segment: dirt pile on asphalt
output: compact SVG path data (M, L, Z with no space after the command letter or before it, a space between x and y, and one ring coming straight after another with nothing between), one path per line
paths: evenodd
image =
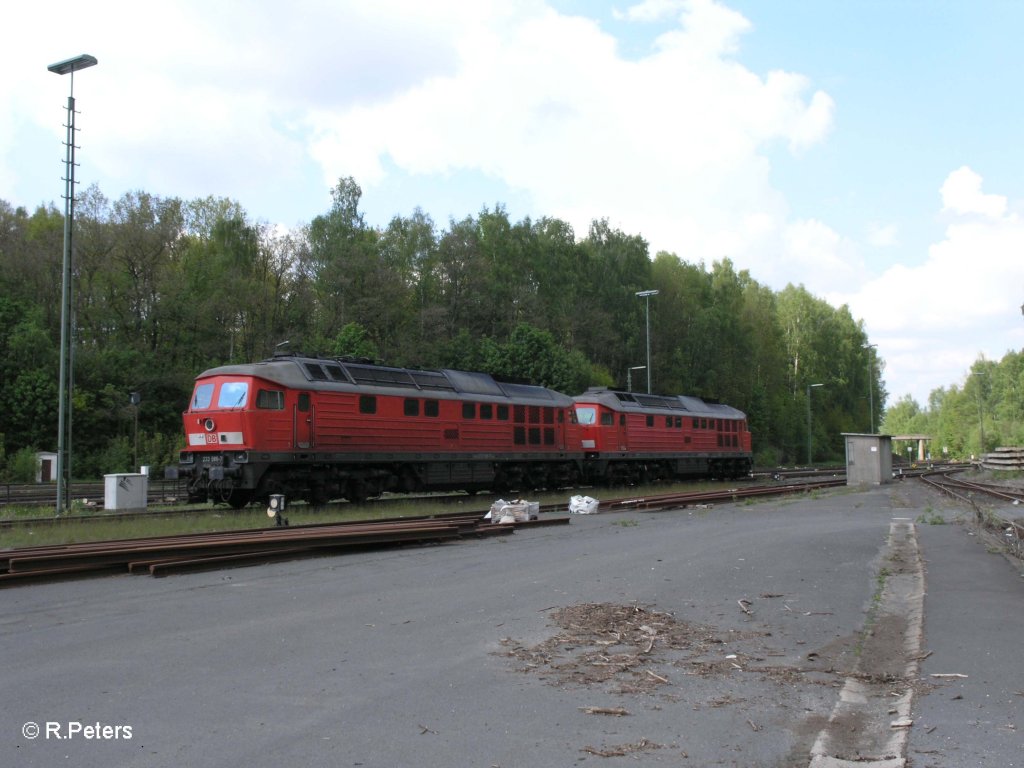
M808 654L806 666L774 665L767 662L769 657L782 655L768 645L769 632L757 629L721 631L711 626L683 621L668 613L636 604L588 603L552 609L551 620L558 629L549 639L535 645L526 646L510 638L500 640L508 656L520 662L520 671L537 673L550 684L558 686L602 686L608 693L627 694L660 692L669 697L668 687L685 675L707 677L751 670L779 682L808 682L803 678L808 671L832 671L821 653Z

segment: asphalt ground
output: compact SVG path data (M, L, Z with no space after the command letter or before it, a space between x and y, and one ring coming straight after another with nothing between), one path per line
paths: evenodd
M0 646L4 671L0 723L0 766L379 766L383 767L653 765L712 766L808 766L812 747L830 727L839 695L868 653L886 655L863 640L875 619L893 517L911 519L925 570L923 652L915 681L904 764L915 766L1024 765L1020 734L1024 724L1024 583L1020 569L961 523L969 514L911 481L883 487L700 509L573 516L571 523L457 544L376 551L156 579L130 575L0 589Z

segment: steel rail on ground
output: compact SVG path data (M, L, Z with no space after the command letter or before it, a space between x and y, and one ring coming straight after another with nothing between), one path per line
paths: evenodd
M980 494L1016 505L1024 504L1024 493L1006 486L973 482L955 476L958 472L941 470L921 475L920 479L928 485L968 505L974 510L977 523L985 528L998 528L1008 549L1018 558L1024 557L1024 523L1021 518L1013 520L989 511L983 511L977 502L976 495Z

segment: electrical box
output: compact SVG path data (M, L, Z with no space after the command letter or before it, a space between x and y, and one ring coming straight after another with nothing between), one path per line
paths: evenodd
M148 475L139 473L122 473L104 475L105 484L104 509L109 510L132 511L145 509L147 505L148 489Z

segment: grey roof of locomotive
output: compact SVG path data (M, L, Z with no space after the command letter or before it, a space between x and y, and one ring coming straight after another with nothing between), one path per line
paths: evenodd
M412 369L377 365L366 361L289 355L279 355L256 363L221 366L204 371L197 378L222 375L252 376L293 389L339 391L373 391L377 394L403 394L410 397L428 396L443 399L471 399L525 402L548 406L570 407L574 401L569 396L542 386L500 381L485 373L461 371L450 369Z
M642 413L658 413L666 415L685 415L710 418L745 419L747 414L734 407L720 403L707 401L698 397L681 395L669 396L611 390L603 387L590 389L585 393L573 399L577 402L596 402L616 411Z

